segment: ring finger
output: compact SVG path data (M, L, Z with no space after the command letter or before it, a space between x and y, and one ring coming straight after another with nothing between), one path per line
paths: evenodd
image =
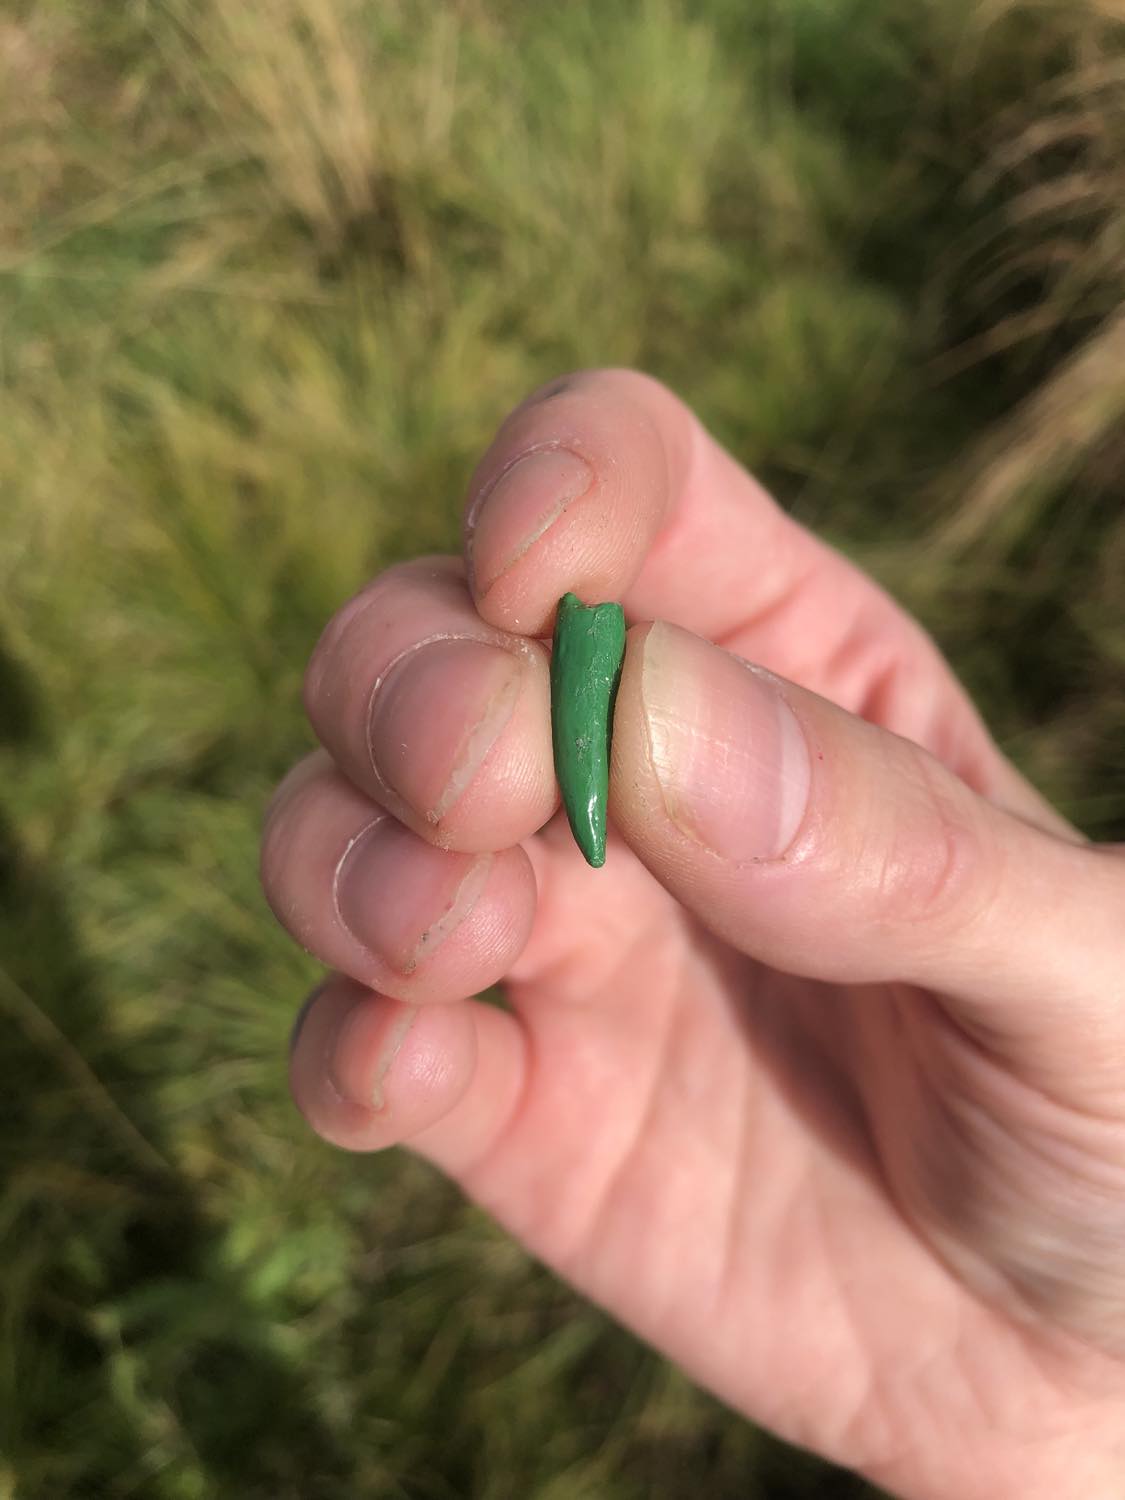
M323 750L304 759L281 784L267 813L261 851L262 882L269 903L283 926L309 951L326 964L387 995L414 1002L458 999L481 991L500 979L525 946L535 911L535 879L526 854L520 847L469 854L438 849L419 837L344 779Z

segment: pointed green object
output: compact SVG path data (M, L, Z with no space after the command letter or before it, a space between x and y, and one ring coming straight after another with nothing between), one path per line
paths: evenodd
M570 826L579 847L590 866L600 867L605 863L610 746L613 712L625 647L625 622L621 605L612 602L587 607L572 593L566 593L558 604L551 665L552 736L555 768Z

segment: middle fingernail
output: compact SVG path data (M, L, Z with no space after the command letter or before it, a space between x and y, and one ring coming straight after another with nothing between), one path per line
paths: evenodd
M470 517L468 545L474 585L479 597L538 540L571 503L586 493L593 481L593 472L584 459L566 448L537 449L523 456L503 473L489 492L476 502Z
M444 639L425 644L399 661L375 690L369 711L368 746L377 777L430 823L437 824L467 788L511 718L522 687L523 665L517 654L475 639Z
M453 854L434 848L387 816L363 832L349 845L336 871L334 896L337 915L344 928L365 948L400 973L409 974L461 925L472 911L487 882L493 856Z

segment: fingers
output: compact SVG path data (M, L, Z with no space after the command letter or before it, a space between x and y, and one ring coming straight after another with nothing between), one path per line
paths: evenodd
M927 747L975 788L1022 814L1062 830L1066 826L1000 756L970 702L925 632L866 576L782 512L759 485L715 442L685 405L658 383L633 371L602 370L568 376L533 396L507 419L473 477L465 524L465 545L474 599L481 618L502 630L540 636L549 630L558 598L571 589L587 602L620 599L630 620L666 619L724 645Z
M452 1175L461 1174L483 1156L511 1116L523 1084L527 1063L525 1038L517 1020L502 1010L479 1001L416 1007L370 991L338 975L314 993L298 1021L291 1047L290 1082L295 1102L314 1130L329 1142L350 1150L365 1151L405 1144L427 1156Z
M272 909L289 932L321 961L388 995L416 1003L457 999L483 990L503 976L524 947L535 913L535 878L521 848L473 854L450 852L431 846L357 791L321 750L300 764L280 786L267 815L261 854L261 881Z
M318 738L353 784L430 842L468 852L503 849L520 841L548 819L557 799L550 744L548 659L544 646L486 625L472 606L459 561L430 557L390 569L345 606L329 624L315 650L306 675L305 706Z
M1091 1019L1121 987L1125 865L1041 832L978 797L923 750L674 626L660 624L631 630L616 709L610 796L612 818L644 863L683 904L732 945L783 970L841 982L904 980L964 997L978 1015L1003 1028L1039 1025L1046 1019L1071 1029Z

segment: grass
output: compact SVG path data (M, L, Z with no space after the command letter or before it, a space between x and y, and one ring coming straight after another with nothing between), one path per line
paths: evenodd
M670 381L797 512L871 567L919 612L966 676L1008 751L1091 836L1125 838L1125 522L1122 518L1125 121L1120 8L1109 0L1032 3L614 0L535 8L504 0L199 0L41 1L6 6L0 27L0 1002L7 1041L0 1209L0 1497L95 1496L555 1500L860 1493L856 1484L774 1444L709 1400L535 1265L425 1167L407 1158L349 1159L308 1138L285 1098L282 1061L290 1018L316 971L274 928L256 888L256 830L271 784L310 741L298 709L301 668L326 616L376 568L421 549L453 547L464 481L500 416L535 383L584 363L633 362Z

